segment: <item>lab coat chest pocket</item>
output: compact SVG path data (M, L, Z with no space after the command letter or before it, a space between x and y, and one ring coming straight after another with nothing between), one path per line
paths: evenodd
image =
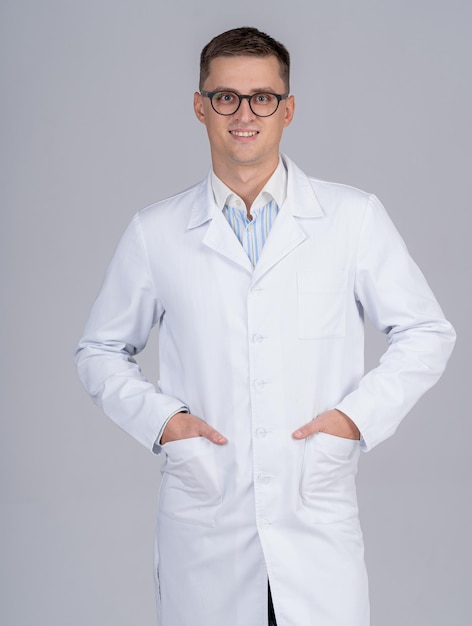
M214 444L202 437L194 437L164 444L163 448L166 454L166 460L161 471L163 475L159 505L159 512L181 521L206 526L214 526L216 512L221 502L222 496L219 474L214 452Z
M343 520L357 515L358 511L355 480L360 452L360 444L358 440L345 439L324 433L318 433L306 440L304 452L300 490L301 500L313 523L331 523Z
M304 339L333 338L345 336L346 313L346 272L340 269L331 269L310 271L302 271L297 273L298 308L298 337Z

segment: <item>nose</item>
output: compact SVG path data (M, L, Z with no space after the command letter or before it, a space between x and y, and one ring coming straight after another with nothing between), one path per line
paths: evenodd
M249 98L242 98L240 106L235 114L238 119L243 120L250 119L254 119L255 116L250 107L249 102Z

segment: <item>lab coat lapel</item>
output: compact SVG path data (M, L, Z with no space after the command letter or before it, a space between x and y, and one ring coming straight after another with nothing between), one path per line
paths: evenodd
M220 209L215 206L216 210L203 239L203 244L205 245L239 265L250 273L252 273L253 269L252 265L243 247L237 238Z
M259 280L262 276L306 239L307 235L298 223L288 207L285 203L275 221L262 251L258 262L254 270L253 282Z
M287 197L271 230L254 271L253 283L257 281L267 272L308 238L302 225L305 219L322 218L324 213L309 180L287 157L282 156L288 171L287 188Z
M287 168L287 198L282 207L265 244L258 262L254 270L247 255L214 199L210 175L202 182L197 190L188 228L198 228L209 222L202 241L204 245L237 264L249 273L253 273L253 283L260 279L263 275L305 240L307 236L303 228L303 219L322 218L324 213L307 176L293 164L284 154L282 157Z
M252 274L253 268L247 255L223 214L221 209L216 205L211 185L210 174L206 180L202 182L197 190L189 222L187 228L192 229L203 227L206 229L202 239L202 244L242 267L242 268Z

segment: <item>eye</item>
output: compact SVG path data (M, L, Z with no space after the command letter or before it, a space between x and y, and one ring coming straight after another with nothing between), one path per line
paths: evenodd
M219 92L214 95L214 99L219 103L224 104L232 104L239 99L237 97L234 93L231 92Z
M255 104L270 104L274 102L275 98L273 94L263 93L258 93L253 96L253 100Z

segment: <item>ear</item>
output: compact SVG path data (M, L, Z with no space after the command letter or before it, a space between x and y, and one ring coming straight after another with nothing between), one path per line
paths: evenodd
M194 111L197 118L201 123L205 124L205 115L204 111L203 98L199 92L195 92L194 95Z
M294 96L289 96L286 101L285 107L284 118L284 126L288 126L291 122L293 118L295 109L295 101Z

